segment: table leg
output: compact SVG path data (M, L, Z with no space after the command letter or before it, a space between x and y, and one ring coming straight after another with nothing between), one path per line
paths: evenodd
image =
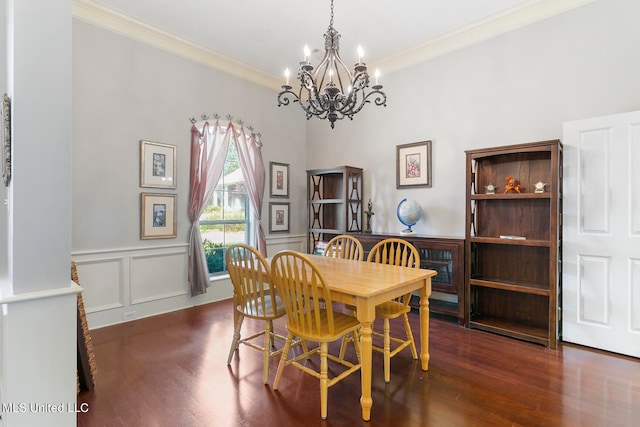
M430 357L429 352L429 297L431 293L431 278L427 278L424 285L419 289L420 301L420 326L421 348L420 357L423 371L427 371Z
M361 324L361 388L362 386L360 403L362 408L362 417L364 421L370 421L371 409L373 402L371 395L372 361L372 334L373 322L375 318L375 307L371 307L358 305L357 316Z

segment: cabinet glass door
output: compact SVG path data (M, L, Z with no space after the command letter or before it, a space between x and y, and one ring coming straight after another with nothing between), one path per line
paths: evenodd
M449 288L453 288L453 283L452 279L453 275L452 250L440 249L419 248L420 256L420 268L425 269L433 270L437 272L437 275L432 278L432 285L443 285Z

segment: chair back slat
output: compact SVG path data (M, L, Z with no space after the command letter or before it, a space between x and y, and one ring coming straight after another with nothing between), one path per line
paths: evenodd
M388 238L377 243L371 250L367 258L367 262L373 262L406 267L420 268L420 255L418 250L410 243L405 240L396 238ZM411 293L406 294L394 300L407 306L411 297Z
M359 240L352 236L348 235L338 235L329 241L324 251L323 255L338 258L357 260L362 261L364 257L364 251L362 245Z
M276 306L276 291L271 279L270 268L264 257L252 246L245 244L237 244L229 247L225 254L227 267L234 289L234 301L236 305L242 307L243 312L259 314L263 317L278 317Z
M287 324L290 330L302 335L316 335L320 333L323 325L328 325L329 333L334 334L334 325L331 294L322 275L313 261L305 255L294 251L282 251L274 256L271 264L272 276L279 294L283 301L287 317Z

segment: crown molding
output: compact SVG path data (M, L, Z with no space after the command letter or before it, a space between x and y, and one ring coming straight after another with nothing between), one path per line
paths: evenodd
M149 25L124 14L97 4L89 0L73 0L72 9L72 17L139 41L228 74L279 92L282 79L210 50L170 33ZM547 0L539 1L531 0L523 5L490 17L482 21L430 40L415 46L374 61L374 65L388 73L409 67L436 57L565 12L592 2L596 0Z
M492 16L484 20L401 51L375 61L375 66L388 73L409 67L436 57L491 38L582 6L596 0L545 0L543 1L530 1L522 5Z
M203 47L180 37L152 26L116 11L86 0L74 0L72 7L72 16L78 19L166 51L209 67L267 88L280 91L282 80L247 65Z

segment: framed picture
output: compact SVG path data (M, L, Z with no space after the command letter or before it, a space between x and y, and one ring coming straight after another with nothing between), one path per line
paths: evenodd
M8 95L5 93L2 100L2 126L0 130L2 137L1 161L2 163L2 175L5 186L9 186L11 179L12 166L11 157L11 101Z
M141 165L140 170L141 174L140 187L166 188L171 189L176 189L176 147L177 146L141 140L140 151Z
M269 205L269 232L285 232L289 231L289 203L280 203L271 202Z
M284 163L270 162L270 195L273 197L289 197L289 165Z
M401 145L397 145L396 162L396 168L397 188L432 187L431 173L432 175L431 160L431 141L419 142Z
M177 222L175 214L176 208L176 194L170 194L146 193L141 193L141 239L176 238L177 234Z

